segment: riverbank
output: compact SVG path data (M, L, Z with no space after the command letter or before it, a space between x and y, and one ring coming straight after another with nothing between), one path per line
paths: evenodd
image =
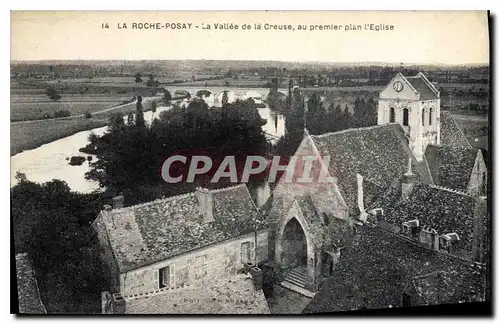
M108 122L107 118L100 119L94 118L76 118L72 119L58 120L54 119L42 120L30 123L11 123L10 130L11 137L10 140L11 143L10 154L12 156L27 150L31 150L60 139L76 134L76 133L106 126Z

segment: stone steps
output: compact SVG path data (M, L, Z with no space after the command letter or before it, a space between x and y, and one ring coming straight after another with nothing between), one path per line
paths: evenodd
M315 293L312 292L306 289L305 286L307 278L307 274L305 269L301 269L295 268L288 272L283 281L279 284L282 286L293 291L310 298L314 297Z

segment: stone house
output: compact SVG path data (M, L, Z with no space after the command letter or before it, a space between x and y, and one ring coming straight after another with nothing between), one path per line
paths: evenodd
M134 297L160 293L188 287L202 287L208 283L218 279L236 275L240 271L267 260L267 226L256 207L245 184L214 190L199 188L194 192L129 207L123 207L123 197L119 196L114 199L112 208L108 206L99 215L93 224L102 246L102 256L108 265L111 284L111 293L126 300Z
M19 253L15 255L15 257L17 284L18 308L18 314L43 314L47 313L46 309L41 299L37 281L33 267L27 253Z

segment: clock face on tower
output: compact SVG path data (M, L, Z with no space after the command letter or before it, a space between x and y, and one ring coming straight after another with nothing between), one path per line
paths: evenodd
M398 92L402 91L403 87L403 83L399 81L395 81L393 85L393 89L397 92Z

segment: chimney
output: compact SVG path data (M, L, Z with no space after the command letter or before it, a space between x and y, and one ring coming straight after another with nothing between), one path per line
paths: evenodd
M439 236L436 230L432 228L429 226L424 226L421 231L419 237L419 241L430 249L435 250L439 250Z
M214 221L213 214L213 198L212 193L209 189L198 187L200 188L196 188L196 195L198 200L199 206L199 210L200 212L203 216L204 223L208 223Z
M124 207L124 198L123 194L120 194L112 199L113 203L113 209L119 209Z
M357 193L358 191L357 198L358 208L360 213L359 216L359 220L363 222L367 220L367 214L365 210L364 201L363 182L363 178L364 177L359 174L357 174Z
M404 235L411 238L415 238L417 233L418 233L418 229L420 224L418 219L415 219L410 221L404 222L402 223L402 227L403 233Z
M407 172L403 175L402 184L402 199L406 199L408 198L415 183L416 179L416 175L412 172L412 169L411 164L412 160L410 157L408 160L408 168Z

